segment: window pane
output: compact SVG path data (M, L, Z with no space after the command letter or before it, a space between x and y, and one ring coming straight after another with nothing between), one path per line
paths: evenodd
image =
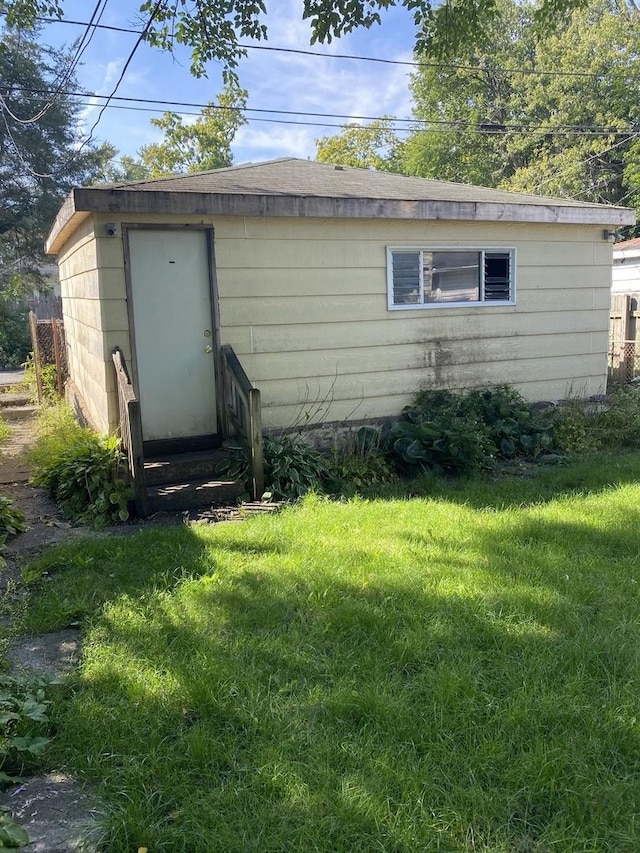
M507 301L511 298L510 289L510 257L509 253L485 253L485 270L484 297L486 301Z
M478 301L480 297L480 252L424 252L425 266L425 302L452 302ZM427 284L427 259L429 259L429 284Z
M392 252L393 276L393 304L415 304L421 302L420 293L420 252Z

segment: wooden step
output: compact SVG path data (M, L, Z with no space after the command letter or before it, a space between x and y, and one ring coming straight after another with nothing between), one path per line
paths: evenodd
M27 406L32 403L31 395L23 393L6 392L8 393L0 393L0 410L9 407L18 407Z
M149 486L147 490L147 514L165 511L177 511L218 506L226 506L235 504L239 497L246 492L243 484L232 480L209 478L191 479L181 481Z
M25 420L33 416L37 412L39 407L37 405L29 404L22 405L16 405L4 406L0 408L0 417L7 421Z
M152 486L178 482L183 482L195 479L215 478L217 468L225 456L224 450L206 450L166 456L145 460L145 478L148 486Z

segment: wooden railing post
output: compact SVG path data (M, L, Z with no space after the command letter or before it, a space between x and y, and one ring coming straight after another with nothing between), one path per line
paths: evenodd
M126 371L125 363L120 348L116 346L112 355L116 373L116 382L121 433L122 442L126 452L129 466L129 472L132 479L136 511L139 516L146 515L147 494L144 470L143 439L140 406Z
M253 500L260 500L264 491L264 463L260 391L252 385L235 353L230 345L223 345L221 349L223 381L225 429L227 437L236 433L244 440L251 470L251 487Z

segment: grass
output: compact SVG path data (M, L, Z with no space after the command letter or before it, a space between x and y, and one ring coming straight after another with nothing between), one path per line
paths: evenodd
M640 850L637 804L640 787L640 453L618 457L595 457L576 465L498 482L423 483L431 496L337 503L312 497L278 515L229 524L148 530L126 537L94 539L54 549L27 570L34 590L23 615L25 632L82 623L86 636L82 668L77 683L55 710L58 732L53 760L97 784L108 805L108 851L207 851L490 851L494 853Z
M11 430L9 426L6 421L0 416L0 446L5 443L11 434Z

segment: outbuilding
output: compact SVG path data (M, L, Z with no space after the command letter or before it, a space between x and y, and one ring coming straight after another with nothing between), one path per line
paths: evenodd
M113 350L118 349L139 403L145 447L216 444L225 430L222 357L237 360L250 384L260 390L262 425L268 431L320 423L363 421L398 415L419 388L461 389L509 382L532 401L602 393L606 384L613 229L636 222L632 209L514 193L287 158L177 177L72 190L60 211L47 240L47 251L58 256L70 377L68 394L98 431L111 432L120 424Z

